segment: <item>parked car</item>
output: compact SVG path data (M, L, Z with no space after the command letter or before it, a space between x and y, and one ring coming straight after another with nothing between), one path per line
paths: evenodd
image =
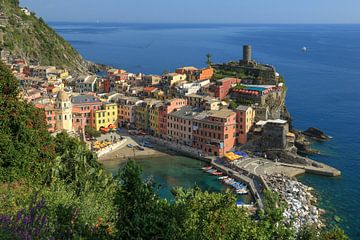
M135 146L135 149L142 151L144 151L144 148L140 146Z
M131 148L135 147L131 144L127 144L127 147Z
M141 142L141 146L149 148L153 148L153 144L152 146L151 144L147 142L143 142L142 144Z

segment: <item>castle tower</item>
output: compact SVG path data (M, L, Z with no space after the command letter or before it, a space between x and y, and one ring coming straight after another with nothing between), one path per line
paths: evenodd
M245 62L249 63L252 59L252 50L251 45L244 45L243 48L243 62Z
M62 90L60 91L59 91L55 101L56 117L56 130L60 130L71 131L73 130L72 123L72 105L69 96L65 93L66 92Z

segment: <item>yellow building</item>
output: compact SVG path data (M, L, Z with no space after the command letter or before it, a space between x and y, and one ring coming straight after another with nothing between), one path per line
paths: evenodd
M164 76L164 77L167 82L169 86L172 86L183 81L186 81L186 74L170 73L169 73Z
M100 107L102 108L93 112L93 119L94 126L93 126L96 130L100 130L101 127L109 128L109 125L113 125L117 126L118 118L118 109L117 104L111 103L105 103Z
M163 106L163 103L158 103L154 105L150 108L150 129L155 136L160 136L159 120L160 112Z

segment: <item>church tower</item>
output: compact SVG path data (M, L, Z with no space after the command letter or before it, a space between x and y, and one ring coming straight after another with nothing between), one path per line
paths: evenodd
M60 89L57 96L55 101L56 117L56 130L72 131L73 130L72 123L72 105L69 97L65 91L61 90Z

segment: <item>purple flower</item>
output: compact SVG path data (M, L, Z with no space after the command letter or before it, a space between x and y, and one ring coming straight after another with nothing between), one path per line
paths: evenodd
M20 220L22 216L22 211L19 211L17 214L15 222L16 220L16 222L20 221Z
M41 222L41 226L44 226L46 223L47 217L44 215L42 218Z
M30 220L28 216L25 216L23 220L23 222L26 226L27 225L30 223Z
M36 205L38 206L36 206L39 211L42 207L43 207L45 202L43 198L42 198L38 204Z

